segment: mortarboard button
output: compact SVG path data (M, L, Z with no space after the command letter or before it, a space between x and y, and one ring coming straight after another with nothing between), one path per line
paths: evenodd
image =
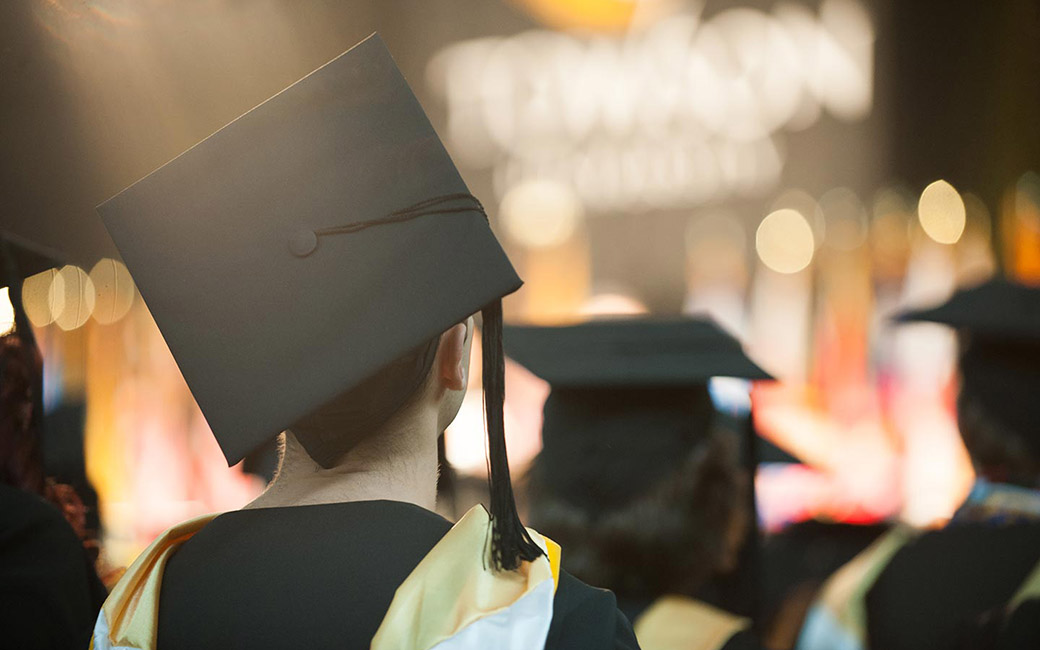
M316 248L318 243L316 234L311 230L300 230L293 235L289 240L289 249L292 254L298 257L305 257L311 254Z

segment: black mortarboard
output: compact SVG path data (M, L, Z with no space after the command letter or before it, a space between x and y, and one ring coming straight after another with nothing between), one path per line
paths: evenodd
M993 339L1031 341L1040 341L1040 287L1032 287L999 278L995 278L977 285L957 291L950 299L941 304L927 308L908 310L897 315L896 320L903 322L925 321L948 325L971 334Z
M738 341L710 320L641 318L597 321L565 327L506 327L506 354L549 383L552 389L544 407L543 446L536 468L539 483L563 498L594 512L615 507L642 493L684 459L706 434L713 411L706 384L712 377L721 376L771 380L771 376L747 357Z
M926 321L952 326L962 335L959 363L962 393L979 402L988 417L1001 423L1020 435L1040 454L1040 401L1036 397L1040 392L1040 287L1030 287L999 278L958 291L946 302L930 308L906 311L895 317L900 322Z
M354 387L403 354L422 345L475 312L484 310L485 356L500 353L501 298L522 284L490 229L484 211L467 188L381 39L374 35L239 118L97 208L230 464L234 463L272 437ZM498 536L510 537L498 526L515 524L504 447L501 437L501 363L484 373L492 475L492 511ZM507 549L505 565L514 564Z
M600 320L572 326L554 327L506 327L507 355L556 388L657 387L680 387L706 383L711 377L724 376L751 379L772 379L769 375L746 356L740 343L711 320L687 318L663 319L627 318L614 320Z

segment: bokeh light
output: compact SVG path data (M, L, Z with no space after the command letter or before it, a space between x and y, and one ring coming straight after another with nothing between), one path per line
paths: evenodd
M567 241L574 233L583 215L583 206L574 191L564 184L548 180L529 180L516 185L506 193L499 209L508 235L519 243L534 248L542 248L559 245Z
M838 187L827 192L820 198L818 209L819 213L817 221L823 221L826 229L826 245L841 251L851 251L856 249L866 241L868 228L868 218L866 209L855 193L847 188Z
M787 274L795 273L804 269L811 263L815 248L815 242L812 229L804 216L795 209L785 208L773 212L766 216L760 224L756 233L756 250L763 263L772 270Z
M810 220L810 226L812 227L817 248L824 242L826 233L826 224L818 203L812 195L802 189L790 188L781 193L770 205L769 212L773 212L782 209L792 209L803 215Z
M929 184L923 191L918 202L918 218L923 229L928 236L935 241L944 244L954 244L959 240L964 230L966 221L966 210L964 202L957 190L949 183L942 179Z
M9 297L9 287L4 287L0 289L0 336L8 334L14 330L15 324L15 318L14 309Z
M647 314L649 309L639 300L628 294L620 292L598 293L590 298L582 305L580 312L582 316L593 318L606 318L616 316L631 316Z
M22 290L22 297L23 307L30 322L36 327L43 327L53 322L57 313L64 307L64 291L51 291L54 282L60 282L58 271L52 268L24 279ZM59 304L54 303L58 300Z
M86 272L82 268L68 264L60 270L51 286L51 303L55 308L55 316L54 320L61 329L68 331L84 325L91 315L95 304L95 294L92 281Z
M128 270L121 262L110 258L103 258L96 263L89 275L95 294L95 303L93 311L93 317L98 323L105 324L113 323L121 318L129 311L134 299L134 285Z

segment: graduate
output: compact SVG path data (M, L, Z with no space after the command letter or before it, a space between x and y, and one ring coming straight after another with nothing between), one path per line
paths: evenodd
M719 429L707 383L713 376L771 379L744 354L739 343L711 321L690 319L658 320L642 318L596 321L569 327L507 327L507 355L549 383L552 389L544 407L543 447L529 474L529 498L531 523L573 550L563 556L563 566L583 580L614 590L621 608L633 621L639 644L646 650L731 650L759 647L750 630L752 622L696 599L713 575L734 570L739 550L749 528L747 478L742 475L733 434Z
M1040 289L995 278L983 284L956 292L947 302L936 307L907 312L898 317L902 322L931 322L949 325L958 331L960 387L957 403L958 428L976 470L976 484L944 529L923 533L898 525L830 578L808 615L797 647L805 649L1015 648L1040 646L1040 481Z
M374 35L241 117L98 208L230 465L281 435L281 461L269 489L243 510L189 520L160 536L131 566L102 608L93 635L94 650L214 648L371 648L378 650L569 648L636 648L631 629L609 592L588 587L559 569L562 548L520 523L514 503L503 433L503 376L501 298L522 285L494 236L482 207L466 186L380 38ZM474 507L454 525L435 513L438 438L456 415L466 389L475 314L480 315L491 508Z
M14 332L0 336L0 628L4 647L32 649L84 647L89 640L94 621L107 594L85 545L88 539L85 508L71 486L59 484L49 477L43 463L42 434L44 424L42 359L22 301L23 279L57 266L60 255L11 234L0 232L0 287L7 287L14 314Z

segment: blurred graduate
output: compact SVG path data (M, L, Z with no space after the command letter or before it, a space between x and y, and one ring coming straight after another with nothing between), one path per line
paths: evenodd
M696 599L711 577L735 569L740 548L749 529L748 478L741 469L736 435L719 427L707 382L717 376L767 380L771 377L744 355L739 343L711 321L689 319L657 320L640 318L589 322L575 327L507 327L507 355L550 383L551 391L544 406L543 447L529 474L531 523L573 550L563 557L564 567L583 580L615 591L621 608L633 622L640 645L647 650L732 650L757 647L750 621Z
M0 231L0 287L6 287L14 312L14 330L0 337L0 624L4 647L31 649L60 649L87 645L94 620L107 593L95 570L96 545L87 525L87 510L71 486L57 483L46 471L43 460L43 363L21 296L23 279L59 265L58 254Z
M949 301L936 307L903 313L898 320L936 322L955 328L958 332L960 387L957 403L958 427L978 477L967 498L942 530L921 533L899 525L832 576L806 618L798 647L804 650L826 649L1009 648L1040 647L1040 289L997 279L955 293Z
M93 648L363 648L405 650L499 648L636 648L631 629L609 592L588 587L559 570L561 547L520 523L514 504L503 431L502 297L522 284L492 233L480 202L470 194L382 41L375 35L263 103L98 208L230 465L277 436L282 436L280 465L268 490L243 510L194 519L163 533L134 563L103 606L94 631ZM435 513L438 439L464 400L476 313L482 317L483 380L490 475L490 512L476 506L453 525Z

